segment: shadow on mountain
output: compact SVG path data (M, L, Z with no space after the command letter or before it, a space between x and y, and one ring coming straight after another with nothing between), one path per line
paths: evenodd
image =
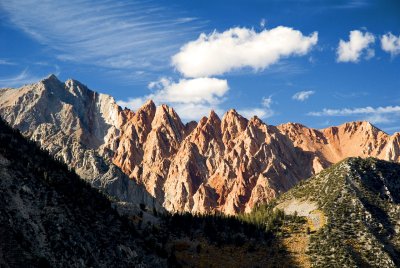
M80 267L84 266L99 267L110 267L116 264L125 267L145 264L157 266L163 265L166 261L158 256L147 247L141 245L141 238L133 223L126 218L122 217L113 209L108 198L82 180L64 164L51 158L47 152L41 150L34 142L26 140L18 131L11 129L0 119L0 190L2 198L0 200L0 266L11 267Z
M0 201L0 266L11 267L136 267L185 267L189 266L200 267L294 267L295 264L275 232L265 232L265 227L233 217L220 215L197 216L189 214L182 214L157 216L157 210L150 214L144 205L141 211L129 218L119 215L108 198L79 177L63 163L53 159L48 153L40 149L34 142L27 140L17 131L11 128L0 119L0 190L2 197Z
M381 161L375 161L367 158L360 168L365 171L361 176L361 183L358 187L354 187L358 197L371 218L375 220L378 224L373 224L367 225L368 229L383 245L383 249L391 258L398 267L400 264L400 251L390 240L397 235L395 229L393 222L388 213L388 203L397 204L399 203L399 196L400 184L397 182L400 175L400 166L389 162Z
M167 215L163 217L164 230L168 230L168 236L173 238L171 242L172 257L170 263L172 267L297 267L298 263L294 260L291 252L282 244L283 236L279 234L278 230L281 231L281 224L277 222L276 229L267 230L267 227L263 224L256 224L250 220L240 217L229 216L220 214L208 215L193 215L189 213Z

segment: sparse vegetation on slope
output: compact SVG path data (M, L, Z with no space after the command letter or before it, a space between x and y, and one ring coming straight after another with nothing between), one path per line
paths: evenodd
M312 265L316 267L395 267L399 265L399 223L400 165L371 158L366 159L356 158L349 158L323 171L314 177L302 183L279 198L279 202L292 199L305 200L317 203L322 216L326 222L324 226L311 234L308 254L311 258Z
M238 216L231 216L220 214L195 215L188 213L167 214L162 216L162 221L156 224L148 223L141 223L142 228L137 229L146 239L168 255L169 264L174 267L294 267L299 265L293 257L296 253L290 252L290 245L284 241L293 235L288 232L296 233L306 221L302 218L294 216L285 216L283 212L277 210L273 211L270 205L263 205L252 213Z

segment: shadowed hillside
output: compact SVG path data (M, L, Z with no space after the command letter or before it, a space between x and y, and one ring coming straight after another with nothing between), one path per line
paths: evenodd
M269 202L301 181L348 157L371 157L400 162L400 133L389 135L366 121L351 122L319 130L295 123L272 126L255 117L247 119L231 108L221 118L213 111L197 122L183 123L175 109L166 105L157 106L150 99L135 111L121 108L111 96L95 92L76 80L60 81L52 75L36 83L17 88L0 89L0 114L12 127L20 130L24 136L36 141L43 148L75 170L81 177L117 200L133 204L142 203L159 210L163 207L171 212L212 213L237 214L250 211L259 204Z
M13 130L0 119L0 190L1 194L0 205L0 267L7 267L109 267L117 264L121 267L135 266L141 264L148 265L152 267L162 265L167 262L154 254L151 249L142 245L142 241L134 225L125 218L119 216L115 210L111 208L111 203L106 197L81 179L63 164L52 159L47 153L42 151L32 142L25 140L18 132Z

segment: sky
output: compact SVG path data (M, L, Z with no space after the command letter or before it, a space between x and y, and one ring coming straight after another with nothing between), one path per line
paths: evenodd
M149 98L160 104L165 103L175 108L183 121L198 120L212 109L222 117L226 111L233 108L247 118L256 115L268 124L276 125L288 122L296 122L318 129L351 121L366 120L390 134L400 131L400 2L396 0L350 0L346 1L304 0L235 0L191 1L179 0L143 1L79 0L59 1L9 0L0 2L0 87L16 87L35 82L53 73L62 81L72 78L99 92L112 95L120 105L136 110Z

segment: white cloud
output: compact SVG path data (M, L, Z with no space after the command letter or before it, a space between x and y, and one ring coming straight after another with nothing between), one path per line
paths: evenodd
M155 83L153 82L149 84L149 88L157 88L156 93L152 94L154 101L161 103L205 103L216 104L220 102L220 98L223 97L229 88L226 80L214 78L181 79L176 83L168 79L164 78Z
M270 117L274 115L274 112L271 106L273 102L271 96L267 98L263 98L261 105L263 107L257 107L253 108L241 109L237 112L246 118L250 118L254 116L255 115L260 118L265 119Z
M157 104L161 104L165 103L173 106L181 117L186 120L191 120L198 119L208 114L211 109L215 109L218 114L221 110L218 106L223 100L226 93L228 92L229 88L227 80L211 78L180 79L177 83L168 78L163 78L158 81L149 83L149 88L155 91L154 92L146 96L138 98L132 98L125 101L118 101L119 105L131 108L131 109L136 110L147 101L145 100L152 99Z
M189 42L180 48L180 52L172 57L172 63L178 71L187 77L202 77L216 75L220 75L233 70L246 67L250 67L256 70L264 69L277 62L282 58L294 55L306 55L318 41L318 33L315 32L308 36L304 36L301 32L287 27L280 26L269 30L265 29L260 32L245 28L232 28L221 33L215 31L208 35L202 33L197 40Z
M315 93L315 91L302 91L295 93L292 97L292 99L300 101L304 101L308 99L309 97Z
M248 109L244 109L238 110L238 113L242 115L244 117L249 119L256 115L256 116L260 118L264 118L266 115L266 111L264 109L260 108L250 108Z
M370 106L366 107L360 108L355 108L333 109L328 109L324 108L322 111L318 112L312 112L308 113L309 115L316 116L347 116L351 115L370 114L385 114L396 113L400 113L400 106L392 106L380 107L374 108Z
M365 59L368 60L374 57L375 55L375 50L373 49L368 49L366 50Z
M181 118L188 121L195 120L199 120L201 117L206 116L210 113L211 110L213 110L221 117L223 114L223 110L217 106L216 105L202 104L191 103L188 103L184 104L178 104L174 105L174 108Z
M169 58L179 47L180 40L185 40L202 27L200 22L192 18L176 18L176 12L149 1L141 1L77 0L61 1L11 0L9 1L0 1L0 8L8 19L16 26L41 43L46 45L55 51L59 59L110 68L116 68L126 70L132 73L132 68L159 69L168 65Z
M385 52L390 53L392 57L393 57L400 54L400 34L398 37L389 32L381 37L381 47Z
M374 35L368 32L363 33L363 32L356 30L352 30L354 31L350 31L349 41L340 40L339 45L337 49L337 62L358 62L365 49L366 51L366 60L374 56L374 50L368 47L376 41Z
M266 19L264 18L262 18L260 22L260 26L261 28L265 28L265 27L267 23Z
M130 109L135 111L139 109L148 99L146 96L144 97L133 98L129 98L126 100L119 100L118 99L117 104L122 107L126 107ZM149 99L151 99L150 97Z
M386 115L378 114L374 114L369 116L368 116L364 118L365 120L370 122L374 124L384 124L391 123L393 120Z
M266 108L270 108L273 102L272 100L272 96L267 97L269 98L266 97L265 96L262 100L262 106Z
M317 112L309 112L308 115L315 116L361 116L363 119L372 123L388 123L392 122L396 120L400 114L400 106L392 106L378 107L374 108L370 106L367 107L357 108L331 109L326 109L326 108L321 111Z

